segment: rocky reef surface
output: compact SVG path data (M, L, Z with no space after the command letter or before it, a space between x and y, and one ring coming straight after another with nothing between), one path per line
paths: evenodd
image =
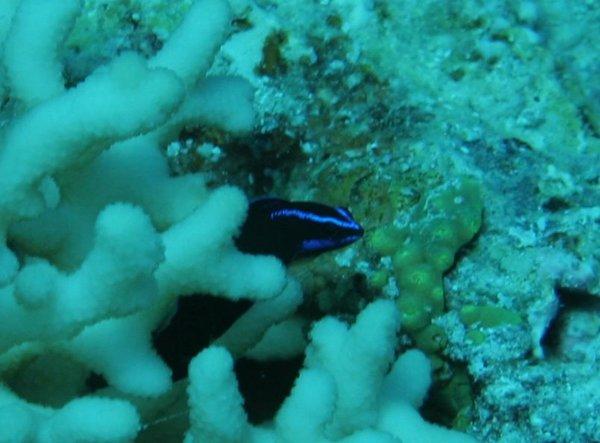
M208 125L182 132L165 150L173 175L202 172L209 185L235 184L251 196L275 195L292 200L311 200L349 208L366 229L364 240L340 251L292 264L290 272L301 282L305 295L296 320L305 324L330 314L352 321L369 302L381 297L393 299L401 310L402 348L419 347L432 361L434 384L421 411L426 420L462 431L484 442L587 442L600 440L600 225L600 28L600 2L591 0L393 1L377 0L232 0L233 30L207 75L235 75L253 85L257 124L253 134L238 136ZM193 2L88 0L62 50L67 83L74 86L95 69L125 50L134 50L148 56L159 50ZM14 379L11 387L18 391L22 380Z

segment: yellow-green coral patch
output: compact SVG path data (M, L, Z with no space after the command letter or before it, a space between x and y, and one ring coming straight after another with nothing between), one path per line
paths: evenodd
M391 255L399 293L397 302L403 317L405 330L413 334L430 323L431 319L443 313L444 305L442 276L453 264L455 255L459 248L473 237L481 226L483 203L479 186L473 179L463 177L434 189L415 207L407 225L401 229L393 226L379 228L369 239L369 244L374 250L383 255Z
M506 325L520 325L523 321L520 315L516 312L512 310L498 306L486 305L479 306L473 305L464 305L459 312L459 316L461 320L465 325L470 326L478 325L485 328L491 328Z

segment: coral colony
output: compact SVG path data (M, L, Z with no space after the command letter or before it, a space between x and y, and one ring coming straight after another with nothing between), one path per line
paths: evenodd
M598 239L589 228L598 218L598 106L588 73L591 58L575 52L598 34L583 30L566 45L552 33L562 22L553 1L494 0L487 8L474 1L439 2L194 0L1 0L0 5L0 395L0 443L214 442L285 443L330 442L363 443L599 441L598 385ZM574 6L581 27L593 28L600 8ZM578 63L553 62L553 50Z

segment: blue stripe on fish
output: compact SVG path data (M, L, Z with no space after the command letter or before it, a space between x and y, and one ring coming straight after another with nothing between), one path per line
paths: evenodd
M293 202L275 198L260 198L250 203L246 220L236 241L236 246L243 252L258 254L275 255L286 263L298 258L317 254L345 246L361 238L364 232L362 226L354 220L351 214L346 208L329 206L314 202Z
M282 209L273 212L269 217L273 220L286 217L291 218L296 217L299 219L318 224L324 225L325 224L329 224L342 229L359 229L360 225L352 219L348 220L344 214L344 219L342 219L330 216L326 216L300 209ZM337 210L339 208L333 208Z

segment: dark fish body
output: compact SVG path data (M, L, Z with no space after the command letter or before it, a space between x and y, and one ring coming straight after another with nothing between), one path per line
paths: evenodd
M348 210L311 202L294 202L273 198L261 198L250 203L246 220L236 241L237 248L246 253L273 255L287 263L295 259L309 256L345 246L359 239L363 234L363 229L354 219ZM165 328L155 331L153 335L154 347L171 368L175 380L185 378L190 360L231 326L252 305L248 300L229 301L218 297L204 296L179 297L177 309ZM284 373L274 372L265 386L255 380L262 379L273 370L263 362L255 368L236 361L236 371L246 403L253 400L261 404L259 410L265 410L264 389L274 389L275 393L282 391L281 400L290 392L293 380L286 381L286 374L296 374L302 364L302 359L296 360L293 372L286 368ZM200 318L210 318L211 321L197 323Z
M236 246L243 252L255 254L275 255L286 263L295 259L309 256L348 245L361 238L364 232L362 226L356 222L348 210L341 207L333 207L318 203L305 201L293 202L275 198L260 198L250 203L246 220L236 241Z

